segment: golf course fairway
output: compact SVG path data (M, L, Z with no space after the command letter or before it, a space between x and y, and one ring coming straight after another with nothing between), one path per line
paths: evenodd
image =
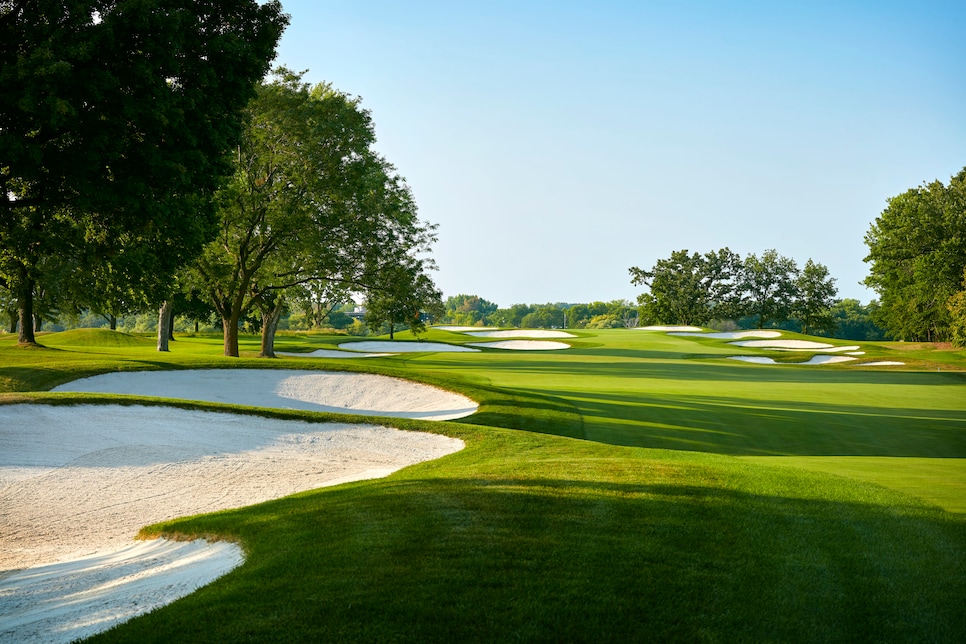
M812 354L733 346L723 339L670 336L657 330L571 330L570 348L550 351L406 352L361 360L299 357L256 359L259 338L243 337L241 359L222 358L220 336L180 336L167 354L156 353L152 338L86 330L39 335L43 348L16 348L14 337L0 337L0 403L170 405L174 401L101 393L50 393L50 388L83 377L112 371L244 367L364 372L406 378L463 394L481 405L478 412L462 419L440 422L179 402L178 406L260 414L310 421L369 422L449 436L466 442L463 450L377 479L304 492L262 504L147 526L141 537L230 539L244 547L245 564L181 600L94 637L91 641L385 641L408 642L497 641L966 641L966 352L861 342L862 357L835 365L749 364L727 359L732 355L767 356L781 362L802 362ZM301 354L337 348L346 336L294 335L279 335L276 349ZM431 329L418 339L462 346L477 339L456 331ZM902 361L902 367L861 367L870 361ZM783 337L826 341L783 332Z

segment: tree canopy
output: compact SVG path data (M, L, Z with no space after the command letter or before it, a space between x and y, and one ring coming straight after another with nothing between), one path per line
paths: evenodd
M246 129L234 157L235 172L215 196L220 223L217 238L208 244L195 266L199 283L208 293L223 322L225 356L238 356L238 322L254 308L262 313L263 355L271 356L275 325L288 299L331 287L343 293L353 286L357 291L389 284L399 288L396 269L412 265L412 253L426 249L433 239L432 227L419 221L410 191L391 165L373 151L374 129L369 112L361 108L358 100L325 84L311 86L301 81L301 76L283 69L258 86L256 96L246 108Z
M83 262L78 271L90 271L91 263L115 255L127 234L144 240L156 251L148 269L169 271L199 251L213 224L210 208L199 207L230 168L224 153L236 143L241 130L240 111L252 94L254 82L265 74L287 19L277 1L225 0L40 0L0 3L0 185L0 283L17 297L21 343L34 343L32 318L35 292L45 278L41 260L50 255L78 257Z
M650 270L631 267L632 284L649 286L649 291L640 295L638 299L641 320L653 324L705 325L713 320L723 320L751 316L758 327L782 323L792 318L798 319L804 328L827 329L833 327L830 316L836 290L826 267L809 259L804 273L800 272L794 260L783 256L772 249L765 251L761 257L751 253L743 260L728 248L702 254L685 250L673 251L670 258L658 260Z
M740 257L725 247L717 251L703 254L691 253L686 249L672 252L670 258L658 260L649 271L634 266L629 269L632 284L649 286L649 292L641 295L638 300L643 318L655 322L695 325L702 325L715 318L725 318L733 315L737 306L736 293L736 282L740 276L742 267Z
M869 252L865 260L870 266L865 283L879 294L881 303L876 320L895 339L936 341L948 339L951 335L952 314L949 301L955 294L965 289L964 274L966 267L966 167L945 184L937 180L909 190L888 200L887 207L870 227L865 237Z

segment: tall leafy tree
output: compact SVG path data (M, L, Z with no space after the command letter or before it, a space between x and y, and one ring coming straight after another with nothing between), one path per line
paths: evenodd
M823 332L830 333L835 329L836 323L832 313L837 291L834 278L830 277L828 269L825 265L815 262L810 258L801 271L796 281L797 296L793 305L792 316L800 322L803 333L816 332Z
M390 339L394 339L395 330L398 325L404 325L414 333L421 333L425 328L425 316L434 317L442 316L445 310L442 300L442 294L427 273L427 266L421 259L412 258L408 261L398 261L382 270L375 285L368 290L365 302L366 309L365 320L370 330L377 331L388 324Z
M312 86L302 82L301 76L283 69L257 88L257 96L247 107L247 124L242 141L234 156L235 172L216 196L220 225L218 237L207 245L195 268L224 324L224 355L238 356L238 322L255 309L262 315L262 355L272 357L274 332L287 300L301 289L328 283L341 290L352 284L360 290L377 282L380 272L392 266L392 258L402 257L432 236L432 227L419 221L410 191L393 167L370 148L376 139L370 114L355 99L324 84Z
M21 343L34 343L32 319L36 289L45 279L41 260L50 255L104 258L119 251L118 240L131 233L166 242L151 268L172 269L197 252L211 228L210 210L198 207L199 197L214 190L219 179L231 170L223 154L237 142L240 131L240 110L252 95L254 82L265 74L287 19L276 0L37 0L0 2L0 283L17 297Z
M948 306L951 320L950 329L950 339L955 346L966 347L966 271L964 271L963 280L964 288L955 294L949 299Z
M758 328L762 328L770 323L781 323L791 316L798 293L798 283L799 272L795 260L781 255L773 248L764 252L760 258L754 254L749 254L744 260L742 270L742 289L746 294L745 312L749 315L756 316Z
M727 248L702 255L685 250L673 251L670 258L658 260L649 271L634 266L629 269L632 284L649 286L649 292L641 295L638 299L643 318L656 323L700 325L716 318L725 318L733 315L740 305L740 293L736 290L738 277L742 268L740 257Z
M869 252L865 260L871 266L864 283L879 293L881 305L876 320L893 337L898 339L938 341L950 336L951 314L948 305L951 297L964 288L963 272L966 267L966 168L952 178L947 185L937 181L919 186L889 199L887 207L871 226L865 237Z

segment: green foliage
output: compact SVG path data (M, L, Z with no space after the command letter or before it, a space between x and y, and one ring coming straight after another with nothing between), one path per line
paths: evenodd
M497 326L519 328L523 326L523 319L527 314L532 313L535 309L534 305L522 304L515 304L505 309L499 309L492 314L491 318L491 324Z
M277 1L231 0L208 2L129 0L107 3L95 0L70 0L62 2L6 3L0 25L0 168L0 280L19 300L21 342L32 343L34 295L39 286L51 287L41 261L54 256L75 261L82 273L136 243L152 258L138 275L169 271L197 253L210 230L210 209L199 207L228 170L224 153L236 143L240 129L239 110L252 94L252 84L265 73L287 19Z
M358 100L323 84L311 86L300 81L302 76L281 68L271 80L258 85L256 98L248 105L246 130L235 157L235 173L217 194L221 229L196 264L198 286L208 292L225 330L224 355L238 357L237 330L240 321L256 309L262 314L263 353L270 357L276 325L289 300L295 301L321 321L326 302L344 299L349 289L377 288L397 266L408 265L410 255L427 250L434 239L433 226L419 222L411 192L392 166L374 152L375 132L369 113L360 107Z
M873 301L866 305L862 305L858 300L847 298L833 304L830 313L835 325L832 335L837 338L868 341L876 341L885 339L885 332L873 322L878 308L878 301Z
M498 305L474 295L462 294L448 297L445 302L445 311L442 321L454 325L472 326L474 325L485 326L490 323L489 317L498 310Z
M682 250L672 252L671 258L658 260L650 271L631 266L632 285L648 285L650 292L638 298L641 318L649 323L701 325L712 319L732 317L738 304L736 287L742 268L739 256L725 248L715 252L710 252L703 255Z
M835 328L835 322L831 312L837 290L826 266L809 259L796 280L795 287L797 296L792 307L793 316L800 322L803 333L830 332Z
M783 322L791 316L798 294L799 271L794 260L778 254L773 248L765 251L760 259L754 253L747 256L743 264L741 289L747 294L745 309L746 313L756 317L758 329L772 323ZM818 306L814 300L809 306Z
M391 339L393 340L397 325L405 325L412 333L417 334L425 330L425 318L440 318L444 312L441 293L426 273L423 262L411 258L407 262L384 267L374 287L367 290L365 323L371 331L377 331L386 325Z
M966 347L966 271L964 271L964 290L959 291L950 298L948 305L951 320L950 329L950 333L952 342L955 346Z
M870 265L870 273L864 282L880 295L881 306L875 319L894 339L942 341L951 337L951 312L948 306L951 296L964 289L963 276L966 262L966 169L951 178L947 186L937 180L909 190L888 200L888 206L871 226L864 239L870 251L865 259Z

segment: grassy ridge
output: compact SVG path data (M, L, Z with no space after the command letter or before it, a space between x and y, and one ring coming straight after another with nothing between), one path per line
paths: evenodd
M902 347L916 371L838 367L760 367L721 359L736 352L723 342L619 330L581 333L570 351L521 353L495 350L472 354L412 354L389 358L339 361L299 358L274 361L221 358L219 338L180 338L168 355L154 353L151 346L71 339L54 349L19 350L0 337L0 401L102 401L117 398L38 393L59 382L103 370L232 366L343 368L410 377L467 393L481 402L481 411L463 422L432 423L392 418L387 424L454 435L468 442L463 452L401 471L389 478L318 490L247 508L170 522L145 529L145 535L214 535L239 540L250 554L243 567L189 597L96 638L100 641L478 641L621 641L647 639L806 641L963 641L966 637L966 516L961 500L966 497L966 385L963 353ZM279 349L329 348L346 338L281 336ZM877 359L891 359L896 349L876 343L862 348ZM435 330L428 339L457 342L473 339ZM282 416L319 421L321 414L280 411ZM257 351L257 338L246 338L243 353Z

